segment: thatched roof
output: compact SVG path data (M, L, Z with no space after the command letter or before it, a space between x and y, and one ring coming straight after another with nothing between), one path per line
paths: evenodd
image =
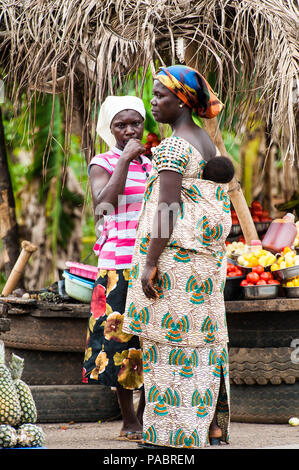
M299 51L298 46L299 16L296 0L64 0L0 0L0 64L9 94L16 101L21 91L26 90L31 97L39 90L55 93L64 93L67 113L66 121L68 134L74 108L82 105L82 122L88 136L85 144L92 155L95 133L96 121L93 117L106 94L115 92L116 87L141 66L145 69L150 65L154 71L161 63L184 62L190 43L194 46L196 64L202 73L216 72L217 80L215 87L229 110L238 107L240 122L244 122L253 113L259 112L271 129L275 140L282 144L290 158L294 161L296 142L296 115L298 108L299 73L298 68ZM284 141L284 135L288 136L287 146Z

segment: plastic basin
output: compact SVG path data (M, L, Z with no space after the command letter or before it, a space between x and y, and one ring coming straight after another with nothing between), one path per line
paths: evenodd
M67 294L71 297L84 303L90 303L91 301L93 288L94 286L94 281L90 281L79 277L68 272L69 271L64 271L63 276L65 280L65 290Z

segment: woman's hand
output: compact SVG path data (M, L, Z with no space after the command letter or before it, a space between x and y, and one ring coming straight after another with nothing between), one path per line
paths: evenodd
M125 158L129 161L131 161L137 158L137 157L145 152L145 148L144 146L139 139L133 138L128 141L128 142L125 146L123 152L121 156L121 158Z
M157 299L158 297L158 293L154 287L154 281L158 279L158 274L157 267L155 266L151 266L146 264L142 273L141 280L142 288L145 295L148 299Z

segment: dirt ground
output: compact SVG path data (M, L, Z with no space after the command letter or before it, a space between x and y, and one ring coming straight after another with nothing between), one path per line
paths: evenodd
M138 449L137 444L135 443L117 439L121 425L121 420L108 422L84 423L40 424L46 435L46 443L45 447L48 449ZM267 449L272 448L295 449L299 449L299 426L293 427L287 424L262 424L242 423L232 422L230 426L230 445L223 444L218 447L213 446L212 449L226 450L231 449ZM211 446L205 450L211 449Z

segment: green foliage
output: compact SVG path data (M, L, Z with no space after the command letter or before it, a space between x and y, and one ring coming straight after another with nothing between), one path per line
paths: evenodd
M295 191L292 196L290 200L280 204L275 205L276 208L280 211L293 212L295 211L296 216L297 217L295 218L299 220L299 193Z
M4 123L8 153L9 166L17 208L17 217L23 216L20 198L17 196L20 190L28 190L33 180L38 180L38 202L45 207L47 223L46 236L49 237L53 256L53 268L55 268L58 244L65 249L74 227L74 223L71 213L72 208L76 206L82 207L84 201L82 195L70 191L67 187L63 185L64 149L63 110L60 104L59 97L55 96L55 105L53 119L53 137L50 141L48 138L52 114L52 96L46 95L35 104L35 115L33 111L33 104L31 111L31 118L34 114L34 124L30 120L25 98L17 116L14 116L9 102L5 102ZM26 163L22 157L24 149L28 154ZM82 155L76 157L82 161Z

